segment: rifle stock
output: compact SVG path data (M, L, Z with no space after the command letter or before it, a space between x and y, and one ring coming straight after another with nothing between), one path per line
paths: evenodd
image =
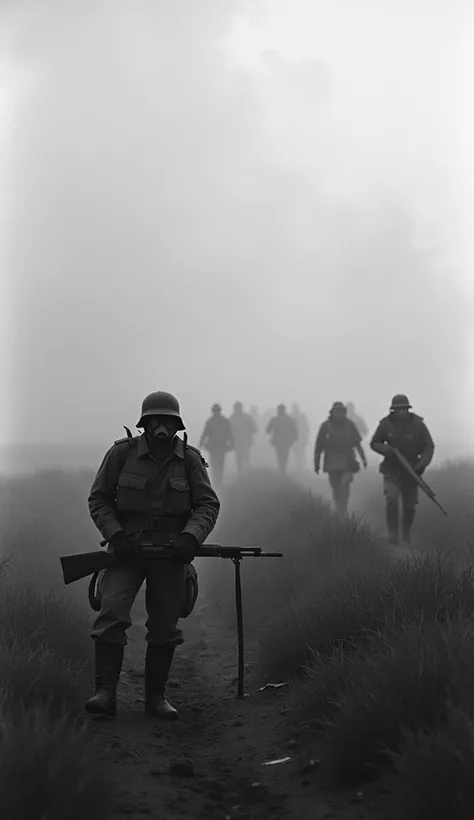
M69 555L60 557L63 574L64 582L67 585L88 576L114 565L117 563L117 558L111 553L100 551L93 551L84 553Z

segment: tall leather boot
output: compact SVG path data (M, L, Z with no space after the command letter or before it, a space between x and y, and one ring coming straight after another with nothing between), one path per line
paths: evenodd
M388 502L386 505L386 521L389 537L389 543L393 545L397 545L399 536L399 517L398 502Z
M122 666L124 650L124 646L120 644L109 643L95 639L95 694L85 702L85 709L88 713L108 717L115 717L117 713L116 690Z
M162 719L172 720L178 718L178 711L167 701L165 690L174 653L176 647L167 645L153 645L148 642L145 661L145 711L149 714Z
M407 545L410 544L410 531L414 521L415 517L415 509L411 508L405 508L404 506L402 516L402 537L403 543Z

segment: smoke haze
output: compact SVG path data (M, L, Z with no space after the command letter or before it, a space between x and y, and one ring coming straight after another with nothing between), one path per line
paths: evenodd
M158 388L177 394L194 443L212 403L218 400L228 412L236 399L265 408L298 400L316 429L333 400L353 400L373 429L395 392L407 392L445 454L464 452L473 446L469 406L472 306L467 239L471 202L466 175L466 131L460 62L472 13L471 3L373 0L359 3L288 0L255 3L226 0L55 2L26 2L0 5L2 68L0 144L2 259L4 401L0 437L3 442L112 443L125 424L134 427L143 395Z

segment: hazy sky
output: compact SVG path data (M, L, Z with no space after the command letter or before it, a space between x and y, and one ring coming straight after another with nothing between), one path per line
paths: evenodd
M0 3L0 203L2 290L2 381L5 393L0 428L1 441L111 441L136 422L142 396L156 388L176 392L195 440L212 402L220 401L228 411L236 399L266 407L296 399L309 412L314 427L334 399L353 399L372 425L384 414L393 392L406 391L437 437L462 449L474 429L467 400L474 386L471 372L473 301L471 228L474 130L472 121L473 3L456 0L332 0L271 0L255 2L224 0L134 0L7 2Z

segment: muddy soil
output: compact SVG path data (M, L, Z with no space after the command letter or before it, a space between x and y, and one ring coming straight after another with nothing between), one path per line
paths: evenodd
M180 710L180 720L168 723L146 717L143 710L144 618L140 612L129 632L129 642L119 690L119 717L113 721L89 718L91 731L98 736L101 752L116 788L114 820L149 817L164 820L203 818L225 820L240 818L255 820L288 818L300 820L356 820L376 820L383 816L374 808L373 801L354 794L333 798L324 794L315 781L316 767L308 767L308 761L295 739L289 738L285 722L287 687L271 691L257 692L261 684L252 665L252 646L246 648L246 699L236 699L236 638L219 628L216 617L201 599L192 615L184 624L186 643L176 651L167 697ZM264 762L290 756L289 762L266 766Z

